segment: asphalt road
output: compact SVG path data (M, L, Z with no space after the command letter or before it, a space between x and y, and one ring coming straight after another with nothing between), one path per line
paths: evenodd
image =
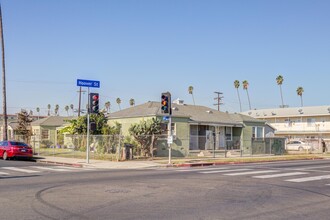
M330 160L301 161L235 165L188 168L167 168L136 170L96 170L81 168L58 167L22 161L0 161L0 189L1 219L128 219L300 219L330 219Z

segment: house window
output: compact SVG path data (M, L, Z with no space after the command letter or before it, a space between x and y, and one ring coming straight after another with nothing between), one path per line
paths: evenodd
M252 137L255 138L263 138L264 136L264 127L252 127Z
M307 118L307 127L311 127L315 125L315 118Z
M49 139L49 130L42 130L42 134L40 135L42 135L42 139Z
M225 127L225 136L227 141L231 141L232 139L232 127Z

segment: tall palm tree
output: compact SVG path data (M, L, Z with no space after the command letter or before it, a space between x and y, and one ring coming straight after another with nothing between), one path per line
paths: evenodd
M69 109L70 109L68 105L65 106L65 111L66 111L68 116L69 116L69 112L68 114Z
M105 103L105 107L108 114L109 113L111 104L110 101L108 101Z
M72 117L74 114L74 105L72 104L70 104L70 108L72 112Z
M239 90L238 90L240 86L240 82L237 80L235 80L234 83L235 88L236 88L239 101L240 107L240 112L242 112L242 109L240 97Z
M55 116L59 115L59 105L57 103L55 106Z
M189 86L188 89L188 93L192 95L193 102L195 106L195 102L193 92L193 88L194 90L193 86Z
M47 105L48 111L48 116L50 116L50 112L51 106L50 104Z
M303 100L302 96L304 91L303 87L298 87L296 91L298 96L300 96L301 100L301 107L303 107Z
M38 107L37 106L36 110L38 114L38 119L39 121L40 113L40 108Z
M120 111L121 109L120 103L121 105L121 100L122 99L118 98L116 100L117 105L118 103L119 109Z
M241 83L243 84L243 89L246 90L247 95L249 104L249 108L251 111L251 106L248 90L249 84L247 80L245 80Z
M133 107L135 105L135 101L132 97L129 101L130 106Z
M1 4L0 6L0 32L2 51L2 85L3 103L3 140L7 140L8 138L8 129L7 114L6 95L6 84L5 65L5 58L4 43L3 30L2 17Z
M276 79L276 81L280 88L281 99L282 103L282 107L284 108L284 104L282 92L282 86L284 79L282 75L278 75Z

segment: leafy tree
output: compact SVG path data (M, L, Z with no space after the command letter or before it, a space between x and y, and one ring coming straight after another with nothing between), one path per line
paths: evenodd
M136 140L140 145L143 157L144 156L149 156L153 157L153 153L155 149L155 144L157 140L157 134L161 134L162 132L161 123L159 119L153 118L152 119L144 120L140 121L140 123L132 124L130 128L129 127L129 132Z
M188 93L192 95L193 102L195 106L195 102L193 92L193 88L194 90L193 86L189 86L188 89Z
M237 80L235 80L234 83L235 88L236 88L239 101L240 107L240 112L242 112L242 109L240 97L239 90L238 90L240 86L240 82Z
M303 87L298 87L296 91L298 96L300 96L301 100L301 106L303 106L303 100L302 96L304 91Z
M29 143L30 137L32 136L32 132L30 124L32 121L32 119L30 115L26 110L22 109L20 113L18 113L18 126L16 129L16 134L21 135L22 135L25 142L28 143Z
M90 134L93 135L93 139L91 142L97 143L97 152L102 153L109 153L113 151L114 147L118 145L119 137L121 126L119 123L116 123L115 126L109 126L107 123L107 118L103 112L98 113L100 114L90 114L90 122L94 122L96 124L96 128L94 131L90 131ZM83 135L83 136L87 135L87 115L78 117L77 119L69 120L70 124L64 128L60 130L60 133L65 134L65 133L73 135L73 141L75 144L81 146L79 147L82 151L86 150L86 139L79 139L79 136ZM103 137L102 135L107 135Z
M282 75L278 75L276 79L276 81L280 88L280 92L282 104L283 109L284 108L284 104L282 92L282 86L284 79Z
M246 90L247 95L249 104L249 108L251 111L251 106L248 90L249 84L247 80L245 80L241 83L243 84L243 89Z

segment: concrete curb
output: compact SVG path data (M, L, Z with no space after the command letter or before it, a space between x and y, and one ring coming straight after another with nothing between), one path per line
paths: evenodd
M59 165L73 167L80 168L82 168L85 167L81 164L71 163L64 162L48 161L40 160L36 160L37 163L39 163L52 164Z
M218 165L237 164L243 164L256 163L260 163L279 162L289 161L308 160L323 160L327 158L305 158L307 159L285 160L272 160L258 161L254 161L236 162L232 161L228 162L208 162L202 163L204 162L194 163L190 163L174 164L164 166L167 168L172 167L195 167L214 166Z

